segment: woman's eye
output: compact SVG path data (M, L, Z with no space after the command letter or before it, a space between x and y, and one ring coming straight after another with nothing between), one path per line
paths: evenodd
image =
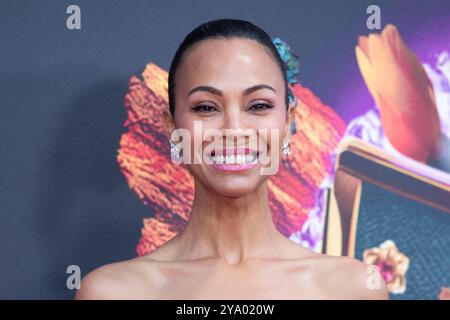
M195 107L194 107L191 109L195 112L211 112L216 110L216 108L212 106L206 105L200 105Z
M257 103L259 104L256 104L250 107L249 110L258 110L256 111L262 110L269 109L273 108L273 106L269 104L261 103Z

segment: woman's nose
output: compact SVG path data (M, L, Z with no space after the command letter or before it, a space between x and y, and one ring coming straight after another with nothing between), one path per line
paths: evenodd
M223 134L226 140L226 145L245 145L248 138L257 134L252 131L252 127L250 123L245 119L245 111L241 110L240 106L233 106L235 107L230 107L225 111L222 124Z
M246 129L242 127L242 116L243 116L239 106L235 105L237 106L229 106L227 107L225 113L224 111L223 125L223 129L235 130L236 129Z

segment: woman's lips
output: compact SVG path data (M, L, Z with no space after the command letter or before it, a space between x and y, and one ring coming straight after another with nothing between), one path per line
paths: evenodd
M254 161L248 163L236 164L223 164L213 163L212 166L214 168L221 171L228 172L242 171L249 170L257 165L258 159L257 157Z
M227 164L223 163L221 164L217 163L213 163L212 166L215 169L222 171L242 171L249 170L257 165L257 160L255 160L255 161L247 163L235 164Z

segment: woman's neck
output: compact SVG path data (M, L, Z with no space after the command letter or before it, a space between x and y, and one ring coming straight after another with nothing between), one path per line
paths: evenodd
M186 259L220 258L225 263L229 265L237 265L249 258L273 258L280 255L287 239L277 230L272 220L272 216L269 207L267 182L265 182L255 191L242 197L225 197L211 190L200 183L196 182L194 201L187 226L178 236L178 247L177 254Z

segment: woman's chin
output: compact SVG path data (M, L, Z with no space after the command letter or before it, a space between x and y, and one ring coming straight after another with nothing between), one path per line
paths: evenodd
M244 196L255 191L268 177L259 173L259 164L255 167L249 170L228 171L218 170L210 165L202 164L196 167L189 167L188 169L192 175L198 179L205 188L217 194L222 196L235 198Z
M217 186L213 189L215 189L216 193L224 197L234 198L238 198L242 197L251 193L254 188L244 187L217 187Z
M249 194L253 192L261 185L262 181L256 177L229 177L223 177L219 179L211 179L208 183L215 192L223 196L236 198L244 196Z

